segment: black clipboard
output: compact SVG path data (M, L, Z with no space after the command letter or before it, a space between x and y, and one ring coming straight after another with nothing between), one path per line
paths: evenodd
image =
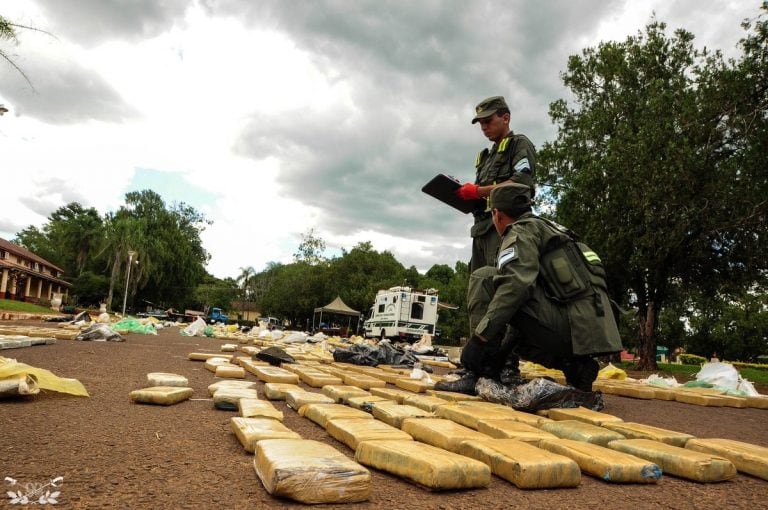
M479 208L484 207L485 204L480 204L475 200L464 200L456 195L456 190L462 186L460 182L452 177L442 174L438 174L422 187L423 192L464 213L469 213Z

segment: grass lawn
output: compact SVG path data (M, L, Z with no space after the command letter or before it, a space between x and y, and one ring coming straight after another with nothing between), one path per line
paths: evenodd
M0 299L0 310L7 311L34 313L39 313L54 314L57 313L49 308L21 301Z

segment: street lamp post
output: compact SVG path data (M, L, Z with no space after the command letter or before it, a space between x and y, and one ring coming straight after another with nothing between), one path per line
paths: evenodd
M133 262L133 257L137 255L137 252L130 250L128 252L129 256L129 260L128 264L126 282L123 305L122 310L122 316L125 317L128 291L129 285L131 266Z

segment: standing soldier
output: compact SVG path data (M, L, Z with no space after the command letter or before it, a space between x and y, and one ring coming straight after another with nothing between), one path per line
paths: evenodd
M476 107L472 124L479 123L484 136L494 143L491 149L485 148L477 155L475 163L476 175L474 184L468 182L456 191L462 200L472 200L477 205L473 211L474 224L471 229L472 245L472 252L469 266L470 274L481 267L495 265L500 238L494 229L489 202L490 192L496 185L510 181L517 182L528 186L535 195L534 180L536 154L533 144L525 135L513 133L510 129L510 111L503 96L493 96L482 101ZM508 383L519 379L519 360L512 355L499 357L506 359L506 365L502 377L502 382Z
M486 99L477 105L472 123L479 123L483 133L493 144L491 149L486 148L479 153L476 159L476 175L474 183L466 183L457 190L457 194L464 200L472 200L477 204L473 213L475 220L471 230L472 244L472 254L470 264L470 273L481 267L495 264L500 238L495 232L491 218L491 210L488 203L491 190L497 185L510 180L524 184L534 191L535 155L534 146L525 135L513 133L510 129L510 111L503 96L495 96Z

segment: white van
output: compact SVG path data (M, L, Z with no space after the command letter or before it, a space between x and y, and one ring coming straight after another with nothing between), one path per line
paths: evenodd
M437 320L438 298L436 289L416 290L409 287L393 287L386 290L379 291L364 323L364 333L366 337L374 337L404 340L418 340L426 333L434 336Z

